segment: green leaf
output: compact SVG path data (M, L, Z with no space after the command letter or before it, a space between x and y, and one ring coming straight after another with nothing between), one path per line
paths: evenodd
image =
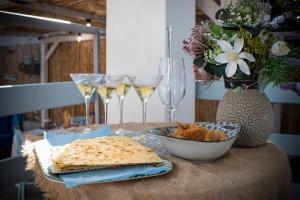
M225 72L226 64L221 64L223 65L215 65L214 70L215 75L219 77L223 76L224 74L225 76Z
M224 31L223 30L221 27L214 23L210 28L210 30L211 34L217 38L219 38L223 35L220 34Z
M218 65L213 64L209 63L207 63L207 64L204 69L205 69L205 71L209 73L218 77L220 77L224 75L225 75L225 70L226 64Z
M240 93L241 93L242 89L243 88L239 86L237 87L234 89L233 88L233 92Z
M230 38L238 31L235 30L224 30L224 33Z
M250 79L248 78L250 77L245 74L238 68L236 74L234 76L236 79L241 80Z
M204 58L200 57L195 59L194 59L193 63L195 66L202 67L205 65L205 61Z
M263 92L269 83L271 82L269 78L266 74L265 72L261 72L259 75L258 79L258 83L259 87L261 93L263 93Z

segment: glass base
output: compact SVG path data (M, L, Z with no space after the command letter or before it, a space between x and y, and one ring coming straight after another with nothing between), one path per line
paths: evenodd
M131 137L131 133L132 135L133 131L131 131L123 129L119 128L121 129L116 130L114 133L115 135L122 136L127 136Z
M87 127L85 127L82 132L83 133L88 133L92 131L92 129Z

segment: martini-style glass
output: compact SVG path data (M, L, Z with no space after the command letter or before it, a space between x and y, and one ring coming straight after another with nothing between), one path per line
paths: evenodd
M96 84L96 90L102 100L104 104L105 114L105 124L107 125L108 106L109 103L111 99L116 91L118 86L124 77L124 75L109 75L105 74L107 75L103 75L104 81L105 79L104 83Z
M86 119L85 128L85 132L89 132L91 130L89 127L89 103L91 102L93 94L94 94L95 90L95 82L100 82L101 78L102 77L97 74L70 74L70 75L72 79L75 83L80 92L84 98L85 102L85 108Z
M145 128L146 119L146 115L147 105L149 100L157 87L162 79L163 76L158 74L154 74L156 75L147 75L129 76L129 77L135 90L140 98L142 103L143 117L143 125Z
M116 134L125 134L127 131L123 129L123 103L125 98L131 87L130 79L129 79L127 75L125 75L122 80L117 87L116 93L118 97L120 108L120 117L119 128L116 132Z

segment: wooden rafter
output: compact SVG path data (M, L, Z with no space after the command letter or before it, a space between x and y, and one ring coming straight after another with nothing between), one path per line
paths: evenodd
M48 50L45 56L46 61L50 60L49 59L55 51L57 48L59 44L59 42L55 42L55 44L54 42Z
M80 18L84 20L91 19L89 20L97 21L101 23L105 23L105 17L94 15L84 12L75 10L68 8L54 5L50 4L37 2L19 3L11 1L9 1L5 0L9 3L3 5L7 5L7 7L16 6L18 6L35 11L51 13L57 15L65 16L70 17Z
M42 29L46 26L48 30L59 31L67 31L75 33L82 33L97 34L106 31L103 29L92 27L88 27L84 25L80 24L73 23L66 21L65 22L61 21L45 19L34 16L25 15L21 15L16 13L12 13L1 11L0 12L0 25L9 26L29 27L32 28Z
M212 20L216 22L215 15L216 12L220 9L220 5L214 1L210 0L196 0L196 6L206 15Z

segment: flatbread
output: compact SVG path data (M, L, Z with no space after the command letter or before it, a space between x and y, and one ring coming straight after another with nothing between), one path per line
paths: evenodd
M54 173L58 173L75 170L76 171L81 170L96 169L114 167L130 165L145 164L158 164L164 162L159 156L155 154L151 148L143 146L136 141L128 137L120 136L105 136L89 139L77 140L71 143L64 146L60 149L53 153L51 157L52 162L51 171Z

